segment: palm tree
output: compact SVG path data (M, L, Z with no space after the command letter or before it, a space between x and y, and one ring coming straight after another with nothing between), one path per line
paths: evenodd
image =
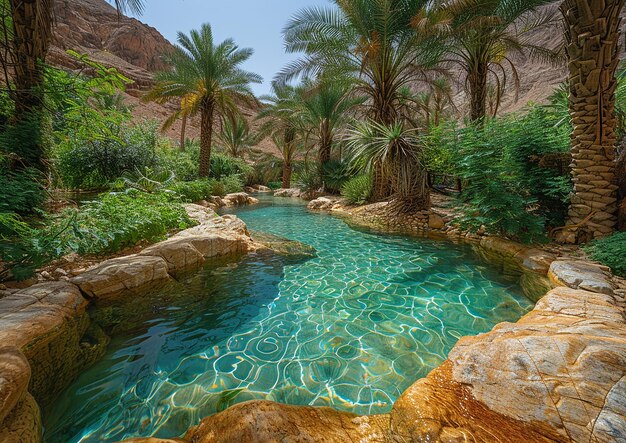
M354 163L361 165L364 170L371 171L376 164L383 165L387 176L392 178L391 183L394 199L390 203L391 214L408 213L430 207L430 198L427 186L427 173L421 162L421 151L416 129L407 129L399 122L391 124L381 124L372 121L357 123L355 127L351 129L348 138L348 146L354 158Z
M318 149L318 158L322 171L330 159L336 134L349 119L348 112L357 105L363 103L363 99L349 95L351 88L349 84L337 82L324 82L317 84L306 84L308 90L304 94L302 102L302 115L303 123L308 129L307 133L316 137Z
M425 71L435 65L441 55L439 41L431 35L418 34L410 26L412 20L428 2L427 0L334 0L336 8L309 8L301 10L290 21L284 31L287 52L305 52L303 57L287 65L278 75L278 80L284 82L299 76L314 77L320 76L334 82L344 79L352 79L357 92L368 97L368 116L375 122L382 125L393 125L402 117L399 113L402 88L427 78ZM373 198L382 199L390 194L389 178L382 175L385 168L381 165L374 165L374 175Z
M476 122L485 118L489 81L493 82L495 104L493 109L497 108L511 76L515 87L519 86L518 73L510 56L514 53L523 53L533 58L546 61L554 61L558 55L544 47L534 44L531 39L533 30L545 26L553 21L553 14L539 11L537 7L551 2L550 0L438 0L435 4L422 10L412 21L417 33L438 31L448 42L448 61L461 67L465 74L463 83L468 91L470 100L470 120Z
M583 242L593 238L609 234L615 229L617 221L617 185L615 155L617 122L615 112L616 70L619 62L618 45L620 34L620 15L625 0L607 0L600 2L591 2L583 0L566 0L560 5L565 23L566 52L568 57L569 81L569 109L573 124L572 143L572 173L574 188L567 224L573 229L565 229L563 240L569 242Z
M226 151L230 156L243 158L246 152L248 152L257 142L256 136L250 132L250 128L246 119L239 115L234 117L233 119L225 119L222 130L219 135L219 141Z
M164 103L173 98L184 99L188 104L181 107L182 112L199 113L201 120L201 142L199 172L199 177L209 177L214 118L231 118L238 113L238 105L252 106L256 100L250 88L250 83L259 83L263 80L256 74L241 69L240 65L251 57L253 50L249 48L239 49L231 38L215 45L210 24L203 24L200 30L192 30L189 35L179 32L177 38L178 44L172 54L166 56L166 60L172 68L168 71L158 72L155 76L155 86L147 94L145 99Z
M272 90L273 94L260 98L266 103L263 109L259 112L257 119L265 119L259 133L263 135L269 135L279 151L283 161L282 188L289 188L291 184L291 178L294 158L298 150L302 145L303 122L299 111L302 101L303 88L284 84L273 83Z

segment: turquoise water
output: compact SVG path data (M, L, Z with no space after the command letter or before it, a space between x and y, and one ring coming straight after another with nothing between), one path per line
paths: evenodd
M413 382L437 366L460 337L487 331L500 321L515 321L533 307L514 281L505 279L478 258L467 247L444 242L352 230L341 220L327 215L309 213L299 201L264 198L261 205L236 211L251 229L276 234L316 247L318 257L297 263L271 254L255 254L236 260L214 262L149 297L149 309L134 308L130 324L120 325L112 333L112 341L104 358L81 375L45 413L45 439L49 442L111 442L138 435L165 437L179 436L201 419L234 403L251 399L267 399L294 404L324 405L358 413L389 412L394 400ZM132 300L131 305L142 305L141 300Z

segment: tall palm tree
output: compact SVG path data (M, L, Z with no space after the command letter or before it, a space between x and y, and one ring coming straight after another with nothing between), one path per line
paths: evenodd
M578 229L564 229L564 242L583 242L593 238L609 234L615 229L617 221L617 185L615 155L617 122L615 112L616 70L619 62L618 47L620 40L620 13L624 5L624 0L608 0L593 2L582 0L566 0L560 5L565 23L566 52L568 57L569 81L569 109L574 128L572 135L572 173L574 188L567 224Z
M273 95L261 97L266 104L257 115L257 119L264 119L259 134L269 135L279 151L283 161L282 187L288 189L291 185L291 178L294 158L298 150L302 146L303 132L304 128L302 120L302 115L299 111L302 103L303 88L284 84L274 82L272 89Z
M335 8L309 8L301 10L289 22L284 30L287 52L305 52L303 57L289 64L279 73L278 80L287 81L298 76L313 77L321 76L333 81L344 78L352 78L358 92L368 97L368 115L373 121L383 125L393 124L401 117L399 110L401 99L400 89L426 78L425 71L435 66L440 56L440 44L433 36L416 33L411 27L411 21L428 2L427 0L334 0ZM374 165L374 177L373 196L376 200L390 195L389 177L383 175L385 168L381 165Z
M419 13L412 21L417 33L438 31L448 42L448 61L461 67L465 75L464 84L468 92L470 100L470 120L476 122L482 120L486 114L487 97L490 80L494 86L496 109L508 84L510 76L516 89L519 85L519 78L511 54L520 53L544 61L554 61L557 57L555 52L533 43L532 32L538 28L552 24L554 26L552 13L536 9L540 6L551 2L550 0L438 0Z
M222 129L219 135L219 141L229 155L235 157L243 158L246 152L248 152L257 142L257 137L250 131L250 127L246 119L239 115L238 115L233 118L225 119Z
M349 111L357 105L363 103L363 99L349 95L352 89L349 84L337 82L323 82L316 84L306 84L308 90L304 93L302 103L302 111L303 124L308 128L308 134L315 136L318 149L318 159L322 170L330 160L334 141L337 133L345 123L349 122Z
M199 112L201 120L201 139L199 177L209 177L210 165L214 119L218 118L231 117L237 114L239 105L254 105L256 100L250 88L250 83L260 83L263 79L258 75L241 69L240 65L251 57L253 50L249 48L240 49L231 38L218 44L214 43L212 30L210 24L203 24L199 30L192 30L189 35L179 32L175 51L170 55L166 56L166 60L172 68L168 71L158 72L155 76L155 86L146 94L146 99L163 103L173 98L184 98L190 102L189 108L191 113Z

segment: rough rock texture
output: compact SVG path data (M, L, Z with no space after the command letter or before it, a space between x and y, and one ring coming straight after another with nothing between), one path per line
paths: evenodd
M252 232L251 234L254 241L259 244L269 249L274 253L294 259L299 260L303 260L316 257L317 253L314 247L301 242L292 240L272 234L263 232Z
M325 407L303 407L284 405L267 401L251 401L236 405L223 412L204 419L198 426L186 434L185 439L195 443L218 443L285 442L298 443L329 442L383 442L388 441L387 437L389 417L384 415L363 417Z
M322 211L330 210L336 204L336 200L332 200L326 197L320 197L311 201L307 205L308 210L324 210Z
M71 282L78 286L88 297L101 299L116 295L125 290L134 290L142 288L146 285L169 280L168 265L163 258L155 256L144 256L137 254L105 260L83 273L73 278Z
M30 363L32 371L29 389L40 404L45 404L57 393L66 387L78 374L80 370L100 357L104 351L107 341L99 329L92 324L86 311L88 302L84 299L77 287L67 282L48 282L29 287L0 300L0 343L12 346L21 350Z
M225 206L229 207L233 207L246 205L250 205L259 203L258 199L251 197L245 192L238 193L234 193L228 194L222 199L225 204Z
M54 40L47 62L73 69L78 67L76 62L64 52L71 49L88 55L96 60L116 68L135 81L132 89L149 86L152 80L150 72L167 68L162 55L172 51L173 47L157 30L134 19L118 15L114 7L103 0L56 0L55 5L56 25L54 31Z
M539 422L553 434L557 433L561 440L610 442L626 440L626 325L623 305L610 295L559 287L550 292L538 302L534 310L515 324L505 323L498 325L489 333L476 337L462 338L449 355L453 368L453 379L467 386L474 397L493 411L526 423Z
M549 270L549 277L554 286L566 286L576 289L580 289L612 295L617 287L613 281L608 267L583 261L563 260L557 260L552 263Z
M248 186L244 188L245 192L250 193L271 193L272 191L269 187L262 185L254 185L252 186Z
M277 197L290 197L295 198L300 197L301 193L301 190L297 188L282 188L274 191L274 196Z
M163 283L171 279L171 275L200 265L208 258L246 251L254 248L244 223L233 215L219 217L211 210L198 205L185 205L189 215L201 224L178 233L169 239L149 247L137 254L106 260L72 279L72 283L76 284L90 298L104 299L114 297L127 290L141 290L151 285Z
M32 395L26 393L23 400L16 405L4 422L0 423L0 443L38 443L42 441L42 427L39 407Z

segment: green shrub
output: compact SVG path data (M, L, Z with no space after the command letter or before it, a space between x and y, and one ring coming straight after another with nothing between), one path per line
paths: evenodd
M106 187L109 183L125 174L148 168L155 168L159 163L157 153L158 134L156 126L149 124L138 125L134 127L119 126L114 122L109 122L116 127L110 127L111 133L103 136L96 136L92 134L83 134L88 137L82 138L79 133L71 135L59 145L56 151L55 165L60 185L72 189L97 189Z
M243 180L239 177L241 176L237 174L236 175L224 176L217 181L224 186L223 193L226 194L234 193L242 191L244 186Z
M306 164L304 167L299 170L294 172L292 178L292 183L295 183L296 186L304 191L311 191L320 189L322 187L322 183L320 171L317 165Z
M6 168L0 167L0 212L13 212L21 214L27 214L32 213L35 208L39 208L43 203L45 199L45 194L43 186L41 183L42 178L42 174L34 168L29 168L19 171L11 171Z
M282 187L282 182L280 181L271 181L273 182L268 182L267 185L270 189L274 190L279 189Z
M253 172L253 168L242 159L232 157L222 153L214 152L211 156L210 176L219 180L226 177L234 176L238 176L242 178L245 178Z
M202 200L206 200L213 195L215 195L214 190L217 184L216 180L213 179L209 180L198 180L186 182L175 182L167 187L168 189L174 192L185 202L197 202Z
M463 191L460 197L464 215L461 219L461 225L471 229L477 229L484 225L489 233L511 237L527 242L545 239L546 227L563 225L569 201L571 186L568 169L569 136L566 128L555 126L556 115L541 107L531 107L525 115L516 114L487 121L483 126L468 126L440 139L452 144L445 149L450 152L455 152L455 171L463 180Z
M349 165L348 163L337 160L331 160L325 164L322 169L322 176L325 188L328 192L335 193L339 193L342 187L351 177Z
M595 240L582 248L589 254L590 258L603 264L611 268L613 273L622 277L626 277L626 232L619 232L607 237Z
M175 229L184 229L194 224L181 204L180 199L172 193L146 193L132 189L122 193L113 193L102 196L99 200L85 203L79 210L69 209L45 218L39 227L24 228L19 236L4 236L0 242L0 255L10 268L15 278L28 278L34 270L47 262L71 252L96 255L114 253L143 241L153 242L163 239L168 232ZM4 217L7 227L11 221L8 217Z
M372 191L372 179L370 175L362 175L349 179L342 187L341 194L350 204L361 205L366 203L370 196Z

